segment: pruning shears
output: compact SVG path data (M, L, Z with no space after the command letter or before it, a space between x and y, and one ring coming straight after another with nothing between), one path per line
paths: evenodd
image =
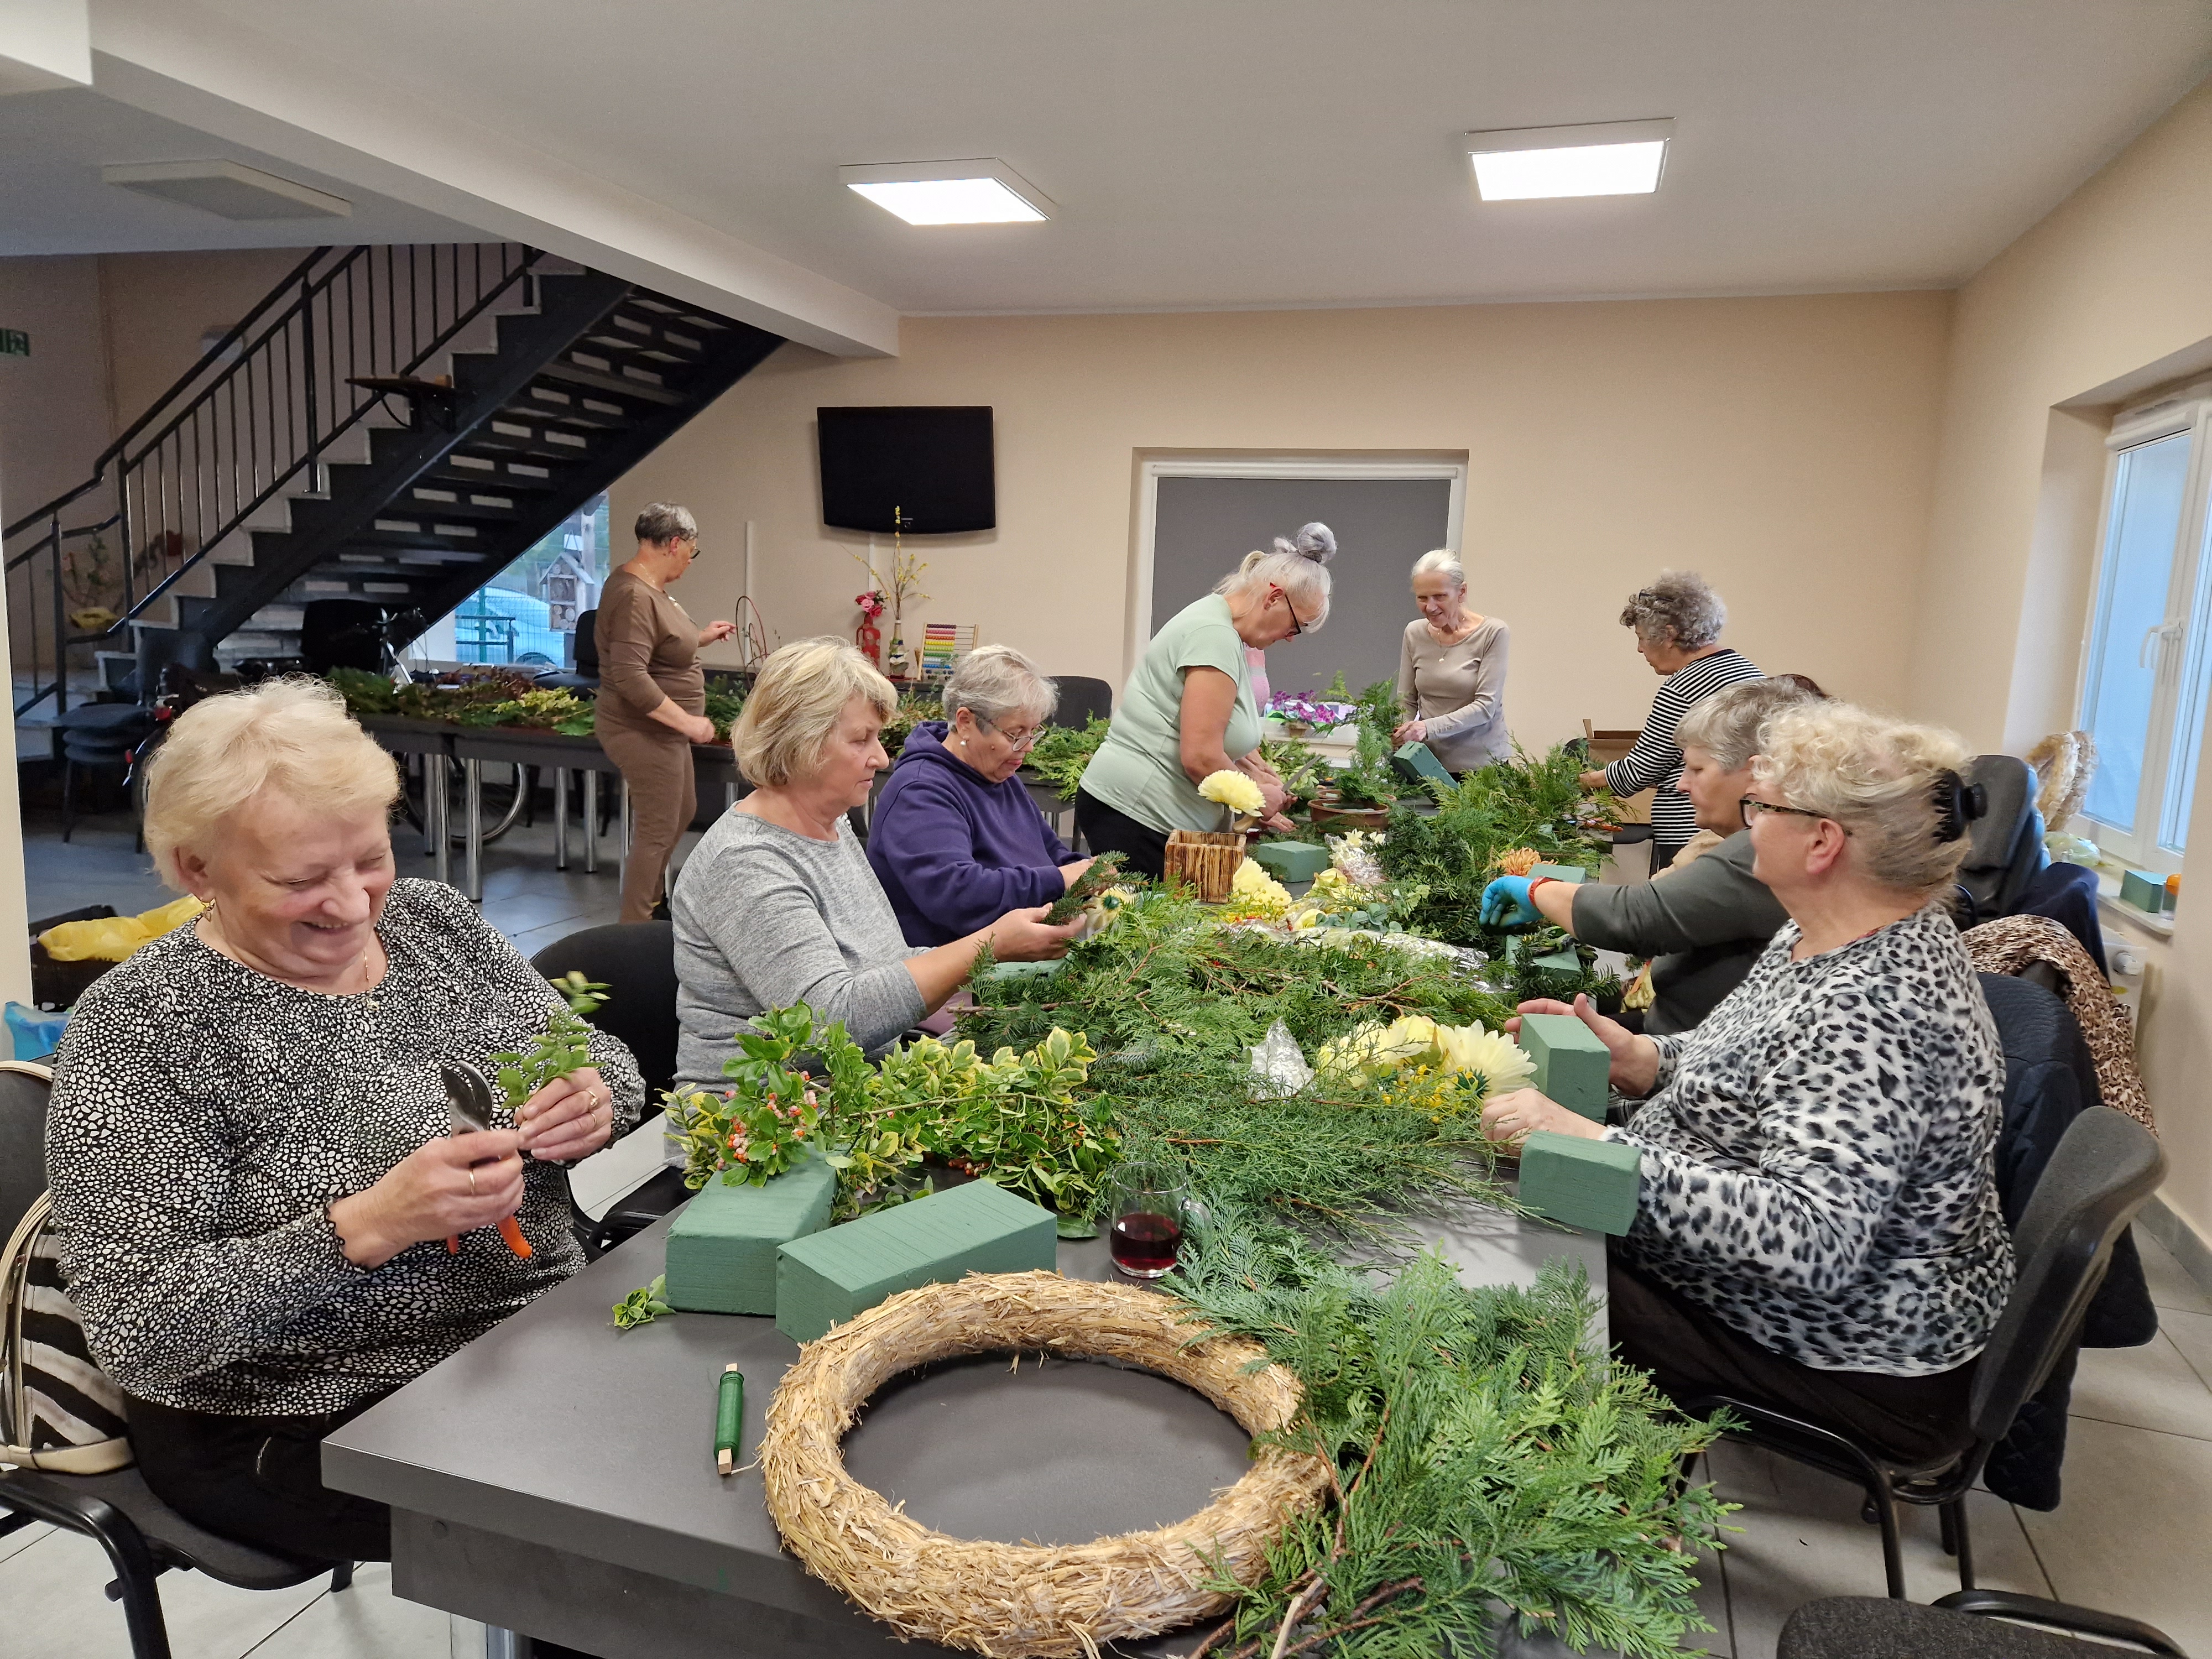
M496 1098L488 1080L477 1067L466 1062L445 1062L441 1070L448 1103L450 1133L457 1136L491 1128ZM501 1218L495 1226L514 1256L526 1260L532 1256L532 1249L513 1215ZM449 1254L458 1254L458 1237L449 1235L445 1242Z

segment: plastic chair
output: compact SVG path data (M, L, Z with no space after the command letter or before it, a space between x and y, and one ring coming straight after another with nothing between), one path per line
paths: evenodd
M1069 676L1052 676L1060 693L1055 712L1048 723L1079 730L1092 714L1110 719L1113 699L1112 688L1107 681L1092 678Z
M95 1475L74 1475L22 1468L0 1469L0 1536L41 1521L90 1537L103 1547L117 1575L106 1594L122 1604L135 1659L170 1659L171 1651L156 1580L165 1571L187 1568L235 1587L251 1589L284 1589L328 1572L334 1592L351 1584L352 1564L307 1563L207 1532L177 1513L151 1492L136 1468ZM45 1188L44 1135L51 1075L43 1066L0 1061L0 1231L11 1232Z
M1898 1504L1901 1502L1938 1507L1945 1549L1956 1556L1962 1589L1975 1589L1966 1497L1980 1475L1990 1451L2008 1432L2021 1405L2039 1390L2076 1333L2108 1264L2115 1242L2160 1183L2166 1161L2156 1139L2130 1118L2101 1105L2082 1111L2069 1127L2039 1181L2014 1236L2017 1267L2014 1288L1979 1359L1968 1414L1972 1442L1966 1450L1938 1463L1899 1464L1831 1425L1793 1416L1758 1401L1724 1395L1692 1396L1675 1402L1686 1413L1704 1417L1725 1409L1743 1425L1738 1437L1863 1486L1881 1530L1888 1595L1905 1599Z
M1838 1597L1808 1603L1793 1612L1779 1635L1776 1659L2078 1659L2086 1650L2081 1642L2007 1621L2025 1620L2057 1631L2072 1632L2185 1659L2180 1648L2156 1628L2127 1617L2008 1592L1967 1590L1944 1596L1930 1606L1877 1598Z
M608 1000L587 1018L594 1025L623 1041L635 1058L646 1083L647 1107L674 1083L679 1023L677 1018L672 924L667 921L606 924L580 931L539 950L531 960L533 967L550 980L575 970L609 987ZM665 1168L616 1201L605 1215L594 1220L572 1204L572 1222L588 1257L595 1258L667 1213L690 1196L679 1170Z

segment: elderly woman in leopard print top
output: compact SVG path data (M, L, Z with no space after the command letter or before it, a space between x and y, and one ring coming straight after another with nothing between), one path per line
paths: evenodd
M148 771L145 836L165 878L210 902L206 912L106 973L80 1000L60 1049L48 1121L47 1160L68 1279L94 1356L126 1395L133 1447L149 1486L208 1529L312 1561L387 1558L389 1512L319 1486L319 1442L329 1431L453 1352L580 1267L560 1163L588 1155L639 1116L644 1089L622 1044L595 1033L590 1066L544 1087L518 1109L516 1125L452 1138L440 1066L526 1047L560 999L452 888L396 878L387 819L398 787L393 763L349 718L328 686L295 679L206 701L179 717ZM520 1258L494 1225L510 1216L532 1249Z
M1692 1032L1653 1040L1575 1006L1611 1050L1614 1087L1648 1099L1622 1128L1605 1129L1527 1090L1488 1104L1485 1124L1508 1139L1536 1128L1620 1139L1643 1150L1639 1214L1613 1254L1609 1323L1620 1353L1677 1396L1723 1391L1846 1426L1899 1461L1937 1464L1972 1443L1967 1412L1973 1367L2010 1291L2014 1262L1993 1178L2004 1068L1994 1025L1944 901L1966 849L1961 747L1948 735L1832 703L1777 714L1767 726L1747 810L1758 875L1790 915L1744 982ZM1569 1012L1561 1005L1529 1003L1523 1012Z

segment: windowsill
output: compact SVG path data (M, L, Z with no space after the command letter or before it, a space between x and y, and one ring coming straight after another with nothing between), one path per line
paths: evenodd
M2099 868L2097 882L2100 910L2104 915L2118 920L2159 939L2171 939L2174 930L2175 918L2172 913L2153 915L2120 900L2120 876L2104 867Z

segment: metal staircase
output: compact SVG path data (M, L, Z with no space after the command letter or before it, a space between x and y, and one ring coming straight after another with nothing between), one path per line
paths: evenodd
M318 599L357 599L386 605L406 638L447 613L645 456L781 343L781 337L520 246L457 244L316 249L96 460L88 482L2 531L18 714L126 688L150 699L163 664L212 668L240 657L293 654L305 605Z

